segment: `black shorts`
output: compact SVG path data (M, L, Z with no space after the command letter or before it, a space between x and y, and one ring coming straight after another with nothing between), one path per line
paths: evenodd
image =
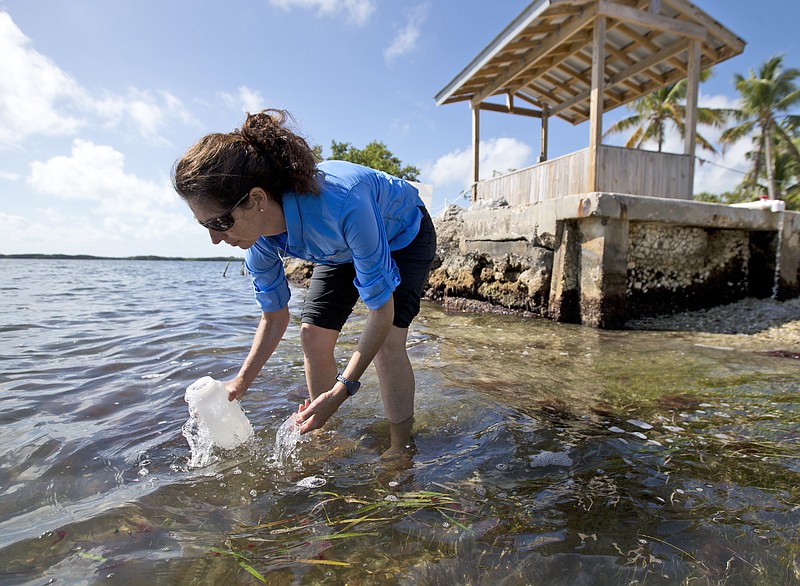
M358 299L358 292L354 284L356 276L354 265L350 263L334 265L315 265L301 315L301 322L315 325L323 328L341 331ZM390 253L399 270L400 283L393 293L394 307L394 318L393 325L400 328L407 328L420 310L420 300L436 251L436 236L434 227L428 212L424 207L420 207L423 215L418 234L410 244L402 249Z

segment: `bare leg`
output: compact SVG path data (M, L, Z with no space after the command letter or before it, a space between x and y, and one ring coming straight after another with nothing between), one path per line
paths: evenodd
M390 423L391 447L383 456L388 456L401 453L410 440L414 409L415 382L413 370L406 351L406 342L408 329L392 326L388 335L374 361L380 384L385 413Z
M410 440L413 421L415 385L414 374L405 347L408 329L392 326L386 339L375 357L374 361L380 384L385 413L390 425L391 447L383 456L389 456L402 453ZM338 370L334 355L334 348L339 335L338 331L307 324L301 324L301 341L304 353L306 378L309 394L312 400L333 387Z
M334 355L334 348L339 335L339 331L303 323L301 327L301 342L304 354L304 366L308 390L312 401L321 394L329 390L334 386L336 377L338 371Z

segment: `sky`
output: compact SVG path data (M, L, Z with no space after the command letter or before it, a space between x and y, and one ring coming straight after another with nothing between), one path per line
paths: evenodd
M378 139L406 164L420 168L420 181L433 185L432 213L440 212L446 204L469 205L462 195L471 178L471 115L467 103L436 106L434 97L529 4L529 0L241 0L234 3L188 0L0 0L0 254L31 253L116 256L153 255L184 257L242 255L239 249L214 244L170 186L170 172L175 161L204 134L239 128L246 114L275 106L292 112L296 130L328 156L332 140L361 148ZM701 85L700 106L736 107L734 73L746 75L774 54L783 54L786 67L800 67L797 25L800 9L799 0L698 0L694 3L748 42L743 54L715 67L713 78ZM496 113L481 114L481 175L534 165L539 155L539 121ZM740 182L748 145L743 142L718 155L697 151L706 162L696 169L695 192L722 193ZM588 146L589 127L553 120L550 124L550 159ZM624 106L604 116L606 126L631 113ZM681 153L681 142L674 136L666 148ZM715 132L699 131L714 142Z

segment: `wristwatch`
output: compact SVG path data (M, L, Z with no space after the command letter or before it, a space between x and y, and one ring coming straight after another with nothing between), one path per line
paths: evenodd
M340 373L335 377L337 381L342 383L347 389L348 396L352 396L356 394L362 384L358 381L351 381L347 379Z

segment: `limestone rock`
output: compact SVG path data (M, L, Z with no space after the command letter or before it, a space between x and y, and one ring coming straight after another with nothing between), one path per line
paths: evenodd
M464 232L463 209L451 206L434 219L438 239L437 258L429 277L426 297L450 307L468 308L473 311L523 312L545 316L550 284L553 251L536 245L541 241L533 234L525 247L526 254L506 253L497 253L502 247L486 246L482 252L466 251L462 241ZM486 201L480 209L488 209L508 206L506 201ZM474 211L475 203L469 210Z

